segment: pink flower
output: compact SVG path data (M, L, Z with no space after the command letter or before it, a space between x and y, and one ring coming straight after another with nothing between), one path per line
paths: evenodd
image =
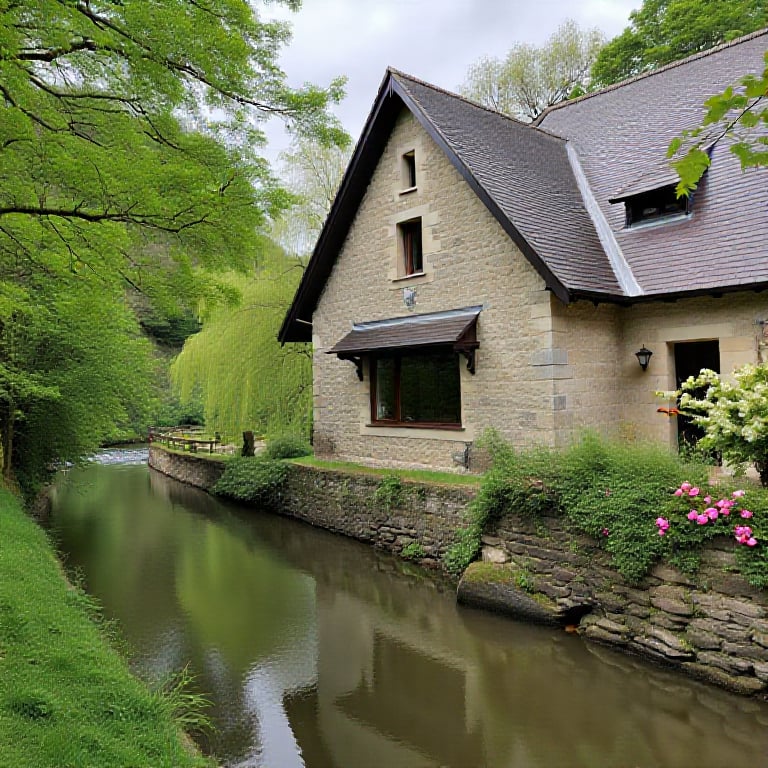
M711 504L712 498L711 500L711 496L705 496L703 500L704 503L708 505Z
M680 487L682 491L689 491L692 487L690 483L686 481L682 483Z
M687 518L692 521L696 520L698 516L698 514L697 510L693 509L688 513Z
M716 520L720 514L718 510L714 507L710 507L705 509L704 513L708 516L710 520Z
M721 499L717 501L715 505L716 507L721 508L726 505L726 501L725 499Z
M733 498L740 498L744 496L746 492L743 490L734 490L732 494Z
M609 529L605 528L603 528L601 532L603 536L609 536Z
M683 490L680 488L679 488L674 491L674 495L678 497L679 497L683 495Z
M754 537L750 537L746 542L744 542L747 546L752 547L756 546L757 542L757 541Z
M661 529L661 527L658 531L658 535L660 536L664 536L666 532L665 529Z
M705 524L709 521L709 517L705 514L698 514L696 518L696 522L700 525L704 525Z
M688 492L689 497L694 497L699 495L700 489L696 487L692 487Z
M658 517L655 524L662 530L666 531L668 529L670 524L669 521L662 517Z
M750 510L746 509L742 509L740 513L741 517L746 519L750 518L754 515L753 514Z

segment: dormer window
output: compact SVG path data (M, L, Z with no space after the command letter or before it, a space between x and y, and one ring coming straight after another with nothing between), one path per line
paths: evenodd
M629 192L619 197L612 198L608 201L613 204L623 202L625 206L625 219L627 227L633 227L643 224L678 218L690 214L691 197L677 197L675 183L633 193Z
M410 191L416 188L417 184L415 151L412 150L402 155L401 162L401 184L404 191Z

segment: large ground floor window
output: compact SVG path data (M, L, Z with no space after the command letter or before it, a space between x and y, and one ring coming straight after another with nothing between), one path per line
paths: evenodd
M460 364L458 354L452 350L437 350L415 354L391 354L372 357L371 363L372 376L371 399L372 422L380 424L414 426L455 427L461 425Z

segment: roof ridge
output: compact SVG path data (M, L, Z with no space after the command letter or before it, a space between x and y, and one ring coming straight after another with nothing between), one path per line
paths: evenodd
M446 96L450 97L491 114L502 118L524 128L532 128L550 137L561 141L565 141L562 136L556 134L535 124L535 121L527 123L500 111L494 109L467 97L423 80L401 71L389 65L386 70L392 75L407 79L422 86L429 88Z
M693 62L724 50L768 34L768 27L766 27L718 45L669 63L658 68L641 73L604 87L596 91L585 94L576 98L563 101L548 107L533 121L534 127L540 127L540 123L553 111L608 93L636 82L650 77Z

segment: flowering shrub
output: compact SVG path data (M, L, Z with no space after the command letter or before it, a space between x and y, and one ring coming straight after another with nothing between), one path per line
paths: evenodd
M681 385L679 409L705 430L705 435L699 442L699 446L721 452L724 459L738 467L753 463L758 472L763 486L768 486L768 366L746 365L734 373L735 383L723 382L719 375L710 369L703 369L697 377L690 377Z
M721 535L733 536L737 547L737 560L741 570L750 582L758 586L765 586L768 581L768 551L763 545L766 541L757 530L757 526L762 524L762 514L756 514L746 506L747 491L740 489L724 494L721 489L708 488L703 489L685 481L674 492L674 498L664 515L657 518L655 524L658 535L664 539L667 558L683 570L694 571L698 565L701 546L705 541ZM756 491L755 503L762 505L760 498L763 494Z
M692 486L690 482L685 482L673 492L676 497L681 497L687 507L691 507L686 516L689 521L694 522L698 525L716 524L719 520L722 525L732 514L737 515L744 519L752 518L753 512L743 507L740 500L747 494L744 490L736 490L731 493L731 498L725 497L713 502L712 495L704 495L698 487ZM752 529L748 526L741 525L734 528L735 537L738 543L752 547L756 546L757 541L752 535ZM656 524L659 536L665 536L669 531L671 524L669 520L663 517L657 517Z

